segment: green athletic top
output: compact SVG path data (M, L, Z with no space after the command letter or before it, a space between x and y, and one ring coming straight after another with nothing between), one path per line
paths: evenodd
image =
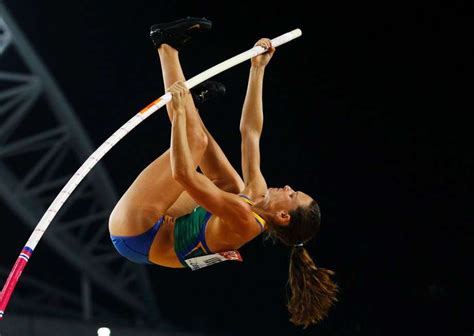
M214 253L208 248L205 237L205 230L209 219L212 215L211 213L202 207L198 206L190 213L176 219L174 229L174 245L175 251L182 265L186 267L188 266L185 261L187 259ZM264 232L265 220L253 211L254 217L261 228L261 232ZM254 204L247 196L240 194L239 196L246 202L252 205Z

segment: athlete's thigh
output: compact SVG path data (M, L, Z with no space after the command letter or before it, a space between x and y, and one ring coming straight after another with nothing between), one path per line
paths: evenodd
M159 217L167 213L168 209L173 205L180 196L184 189L172 176L170 158L170 151L168 150L158 158L148 165L138 176L121 198L113 210L109 224L111 234L118 235L134 235L142 233L152 226Z
M174 179L172 175L170 156L170 152L169 148L166 152L156 159L143 170L138 176L127 191L124 196L125 197L132 199L135 204L147 205L155 207L161 214L165 214L170 207L174 204L184 190L183 186Z

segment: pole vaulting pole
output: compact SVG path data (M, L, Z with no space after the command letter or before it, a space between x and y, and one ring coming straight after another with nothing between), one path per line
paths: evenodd
M148 117L169 102L172 98L170 93L166 93L154 101L134 116L103 143L81 166L63 188L51 204L41 219L21 252L8 277L0 294L0 319L2 319L8 303L18 281L36 246L51 222L62 206L79 184L102 157L128 133ZM185 85L190 89L208 79L224 71L266 51L263 47L256 46L205 71L186 81ZM295 29L272 40L272 46L277 47L299 37L302 33L300 29Z

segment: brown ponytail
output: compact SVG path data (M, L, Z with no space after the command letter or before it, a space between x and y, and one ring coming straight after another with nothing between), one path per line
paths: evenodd
M305 328L311 324L315 324L324 319L327 315L329 310L337 300L336 295L338 291L338 287L330 278L334 275L333 271L321 268L317 268L310 255L304 247L292 247L289 270L289 283L291 291L291 296L288 303L288 309L291 316L290 320L293 324L302 326Z
M338 286L330 279L335 273L330 270L317 267L308 252L302 245L311 239L319 231L321 218L319 207L315 200L307 207L300 207L290 212L291 220L288 226L279 226L272 223L268 222L267 238L271 238L279 241L292 248L289 269L289 283L291 294L287 305L290 315L290 320L293 324L301 326L305 328L312 324L316 324L322 320L327 316L330 309L337 300Z

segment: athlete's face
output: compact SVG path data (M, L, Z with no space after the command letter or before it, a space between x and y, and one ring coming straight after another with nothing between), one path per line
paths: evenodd
M294 191L290 186L286 185L285 187L281 188L269 188L267 193L269 210L276 212L279 219L282 219L283 226L289 222L289 212L298 208L299 207L306 207L310 205L313 200L310 196L300 191Z

